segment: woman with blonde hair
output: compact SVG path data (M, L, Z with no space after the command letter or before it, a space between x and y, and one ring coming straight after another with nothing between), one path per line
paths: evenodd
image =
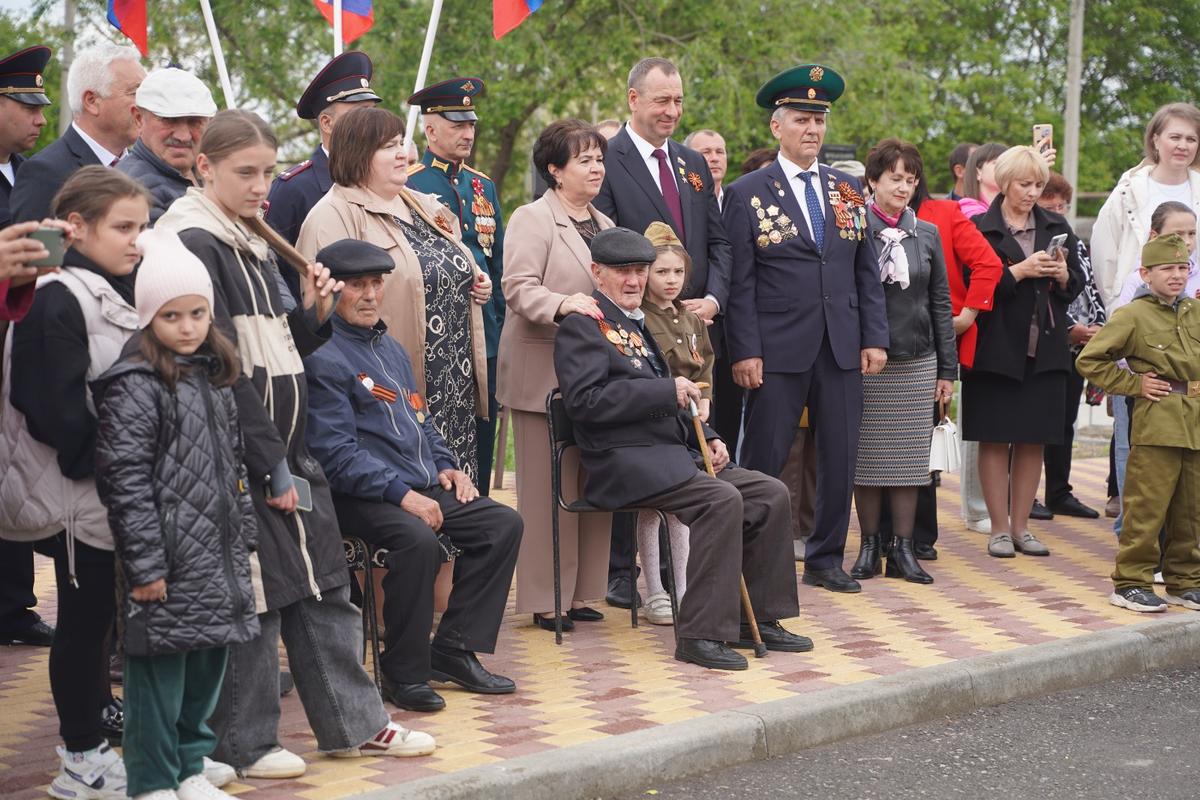
M979 473L992 528L987 551L995 557L1014 557L1016 549L1028 555L1049 555L1049 550L1026 527L1040 478L1044 445L1062 443L1067 374L1073 367L1067 337L1068 307L1083 286L1082 249L1066 220L1036 205L1050 175L1045 158L1030 146L1008 148L995 162L995 179L1000 191L986 212L974 220L1005 267L994 293L994 310L977 318L979 332L973 367L962 370L963 439L979 442ZM1063 236L1061 247L1051 247L1052 239Z

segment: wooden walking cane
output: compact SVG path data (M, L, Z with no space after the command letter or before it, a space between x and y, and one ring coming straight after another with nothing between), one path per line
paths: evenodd
M761 638L761 634L754 613L744 577L739 570L739 578L741 601L743 611L749 622L752 636L754 653L757 658L766 657L767 649ZM716 477L709 450L703 429L703 424L696 403L689 398L689 408L706 471L711 476ZM696 384L700 389L707 388L705 383Z

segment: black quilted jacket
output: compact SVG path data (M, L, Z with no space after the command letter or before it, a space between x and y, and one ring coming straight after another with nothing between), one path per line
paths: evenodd
M248 493L235 401L231 389L214 387L207 378L210 356L179 358L187 367L173 394L138 354L136 335L117 363L92 384L100 424L96 446L96 478L100 496L107 508L125 588L121 610L126 653L139 656L174 653L247 641L259 635L250 561L256 542L255 514ZM161 578L167 581L167 598L163 602L133 602L127 587L144 585Z

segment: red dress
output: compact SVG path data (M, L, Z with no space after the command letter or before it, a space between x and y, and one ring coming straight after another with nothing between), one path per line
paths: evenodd
M965 307L975 308L982 313L993 309L993 292L1002 275L1003 266L998 256L973 222L962 213L957 202L950 200L925 199L920 205L917 217L933 224L938 228L944 252L952 305L952 313L956 315ZM973 324L958 339L958 354L960 365L972 367L978 331L977 326ZM964 266L970 272L969 287L964 274Z

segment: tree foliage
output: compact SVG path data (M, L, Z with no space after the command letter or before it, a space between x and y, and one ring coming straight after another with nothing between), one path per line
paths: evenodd
M545 123L568 114L594 120L626 117L625 74L639 57L658 54L677 62L685 79L685 114L680 133L707 126L725 134L733 165L753 148L772 144L764 113L752 101L758 86L781 68L810 61L832 65L846 77L847 92L833 110L827 141L852 144L863 159L874 141L893 134L919 144L935 188L948 189L947 153L958 141L1027 143L1034 123L1052 122L1062 143L1069 0L976 0L863 0L856 4L819 0L552 0L499 43L491 39L491 0L450 0L445 4L429 78L476 74L486 80L475 162L500 182L509 207L525 200L529 145ZM1141 130L1155 108L1166 101L1189 100L1200 81L1200 20L1193 3L1152 4L1142 0L1090 0L1087 9L1079 188L1102 192L1141 157ZM286 157L298 157L316 141L312 126L294 117L294 101L331 52L331 30L308 0L278 0L270 4L212 0L235 87L236 103L260 111L278 128ZM413 86L430 7L428 0L375 3L376 24L354 47L370 53L376 65L374 87L399 114ZM214 88L218 85L197 0L157 0L149 4L152 62L176 61L198 73ZM69 34L38 5L31 16L0 19L2 38L21 46L41 40L58 49ZM102 0L80 0L81 35L120 37L104 24ZM47 86L59 85L52 66Z

